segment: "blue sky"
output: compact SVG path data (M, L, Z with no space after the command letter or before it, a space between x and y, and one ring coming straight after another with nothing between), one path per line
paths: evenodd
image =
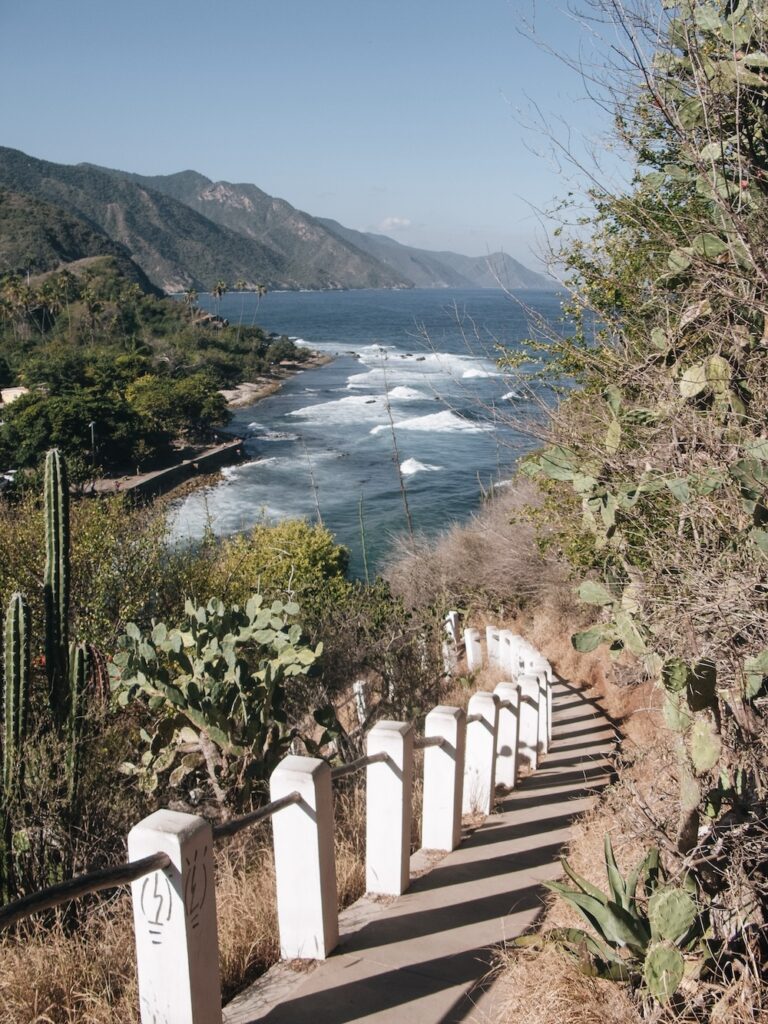
M257 0L27 0L17 3L0 4L0 143L58 163L87 161L153 175L193 168L216 180L248 181L316 215L332 217L355 229L383 231L408 244L480 255L501 248L530 265L540 232L532 207L543 207L570 187L550 159L530 151L547 149L545 141L520 126L517 108L528 118L530 98L550 117L559 116L572 130L593 136L600 128L598 111L585 99L579 79L518 32L524 19L535 13L538 29L554 46L572 51L588 36L557 2L525 0Z

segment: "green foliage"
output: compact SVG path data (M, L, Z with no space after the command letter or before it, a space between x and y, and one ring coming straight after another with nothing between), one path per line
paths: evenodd
M553 945L571 955L585 974L645 987L657 1002L666 1003L679 988L687 962L698 972L710 963L710 954L704 917L686 889L662 883L658 849L652 848L625 880L618 869L610 838L605 836L605 857L608 891L604 892L573 871L566 860L561 861L566 873L576 888L553 882L545 884L568 902L587 922L594 934L577 929L557 929L519 941L525 945ZM638 896L639 884L644 892Z
M163 714L158 731L142 761L150 790L156 787L158 774L171 768L178 754L189 753L190 729L195 753L203 755L212 789L220 801L247 807L254 785L264 781L286 751L296 731L288 728L284 708L286 682L308 673L323 651L320 643L314 649L301 642L302 629L294 620L300 609L294 602L265 604L262 595L252 595L245 607L213 599L203 608L187 602L182 627L169 629L164 623L155 623L150 634L143 634L136 625L129 622L110 670L120 705L126 705L140 696L153 712ZM172 785L182 782L196 762L183 762L174 772ZM133 775L138 771L133 765L125 769Z
M59 452L52 449L46 458L44 507L45 547L46 554L43 595L45 614L45 662L47 685L47 706L45 715L35 723L42 741L49 734L64 753L63 770L60 774L62 825L73 825L76 820L76 804L80 779L80 758L83 735L86 687L89 676L89 654L84 646L69 645L70 542L69 537L69 499L66 465ZM40 755L24 742L28 735L29 708L32 703L31 617L26 600L18 591L12 595L8 608L4 634L3 764L2 831L0 838L0 886L8 899L14 894L16 886L14 856L20 852L29 851L23 824L30 794L25 785L28 761ZM47 870L56 858L58 852L43 853L43 862Z

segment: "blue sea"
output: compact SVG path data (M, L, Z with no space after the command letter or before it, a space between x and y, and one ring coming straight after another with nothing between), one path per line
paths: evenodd
M219 312L233 323L258 324L335 358L328 365L302 372L286 382L278 393L249 408L236 410L229 430L246 438L247 461L226 469L219 484L191 494L175 507L173 527L178 538L196 539L208 525L218 534L232 534L260 521L299 517L322 521L350 551L352 573L363 574L361 507L369 572L374 574L391 549L395 537L407 530L404 500L397 471L398 458L414 530L431 535L467 518L479 505L490 484L508 478L520 456L535 446L552 396L543 385L526 383L516 372L500 371L497 360L505 348L515 351L536 331L537 317L559 324L562 295L550 292L520 292L510 296L499 290L356 291L270 293L260 299L248 292L224 295ZM202 296L200 306L214 309L211 296Z

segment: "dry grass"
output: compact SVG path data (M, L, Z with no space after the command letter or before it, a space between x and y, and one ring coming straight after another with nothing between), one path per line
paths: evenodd
M498 1021L522 1024L624 1024L639 1024L642 1020L634 1003L624 989L612 983L588 977L580 973L569 958L551 949L541 953L519 952L507 952L502 955L500 963L503 1007Z
M517 480L512 484L501 489L466 524L453 526L434 541L423 539L417 542L414 550L409 542L396 549L384 573L394 592L410 608L446 605L473 608L505 608L510 611L524 602L552 600L552 594L563 586L564 574L562 566L542 555L536 543L535 527L518 516L523 507L537 504L539 496L534 484L524 480Z
M131 905L127 892L116 897L93 907L76 932L70 933L59 922L49 929L41 922L30 922L26 928L0 941L0 1024L139 1024ZM269 824L264 824L231 841L216 853L216 891L222 988L226 1001L279 959L274 867ZM339 790L336 801L336 862L340 909L355 901L365 890L365 811L364 786L348 784Z

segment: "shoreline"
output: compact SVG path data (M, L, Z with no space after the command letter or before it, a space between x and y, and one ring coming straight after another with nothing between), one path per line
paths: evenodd
M272 373L259 376L255 381L241 383L231 389L220 389L219 393L224 397L230 409L238 409L257 404L261 400L279 391L285 381L306 370L318 368L333 361L335 356L314 352L305 360L300 362L294 361L283 361Z
M209 446L194 453L191 457L161 469L138 474L97 480L91 488L84 491L85 496L107 495L119 493L171 499L184 497L193 491L214 486L221 480L221 466L243 461L246 457L243 447L246 438L233 434L230 441ZM285 361L270 374L261 376L252 382L243 382L232 389L222 389L218 392L223 395L229 409L246 408L277 392L285 382L305 370L318 368L333 361L334 356L314 352L303 362Z

